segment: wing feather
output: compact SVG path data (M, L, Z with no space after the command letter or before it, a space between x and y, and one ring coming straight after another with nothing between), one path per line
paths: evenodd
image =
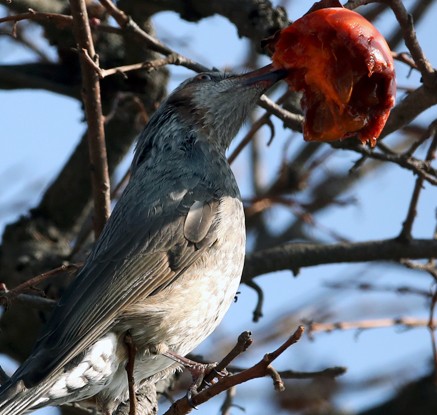
M141 299L159 292L182 274L215 239L214 217L217 213L219 197L208 183L203 183L197 178L174 178L171 182L165 177L157 175L156 180L166 180L167 188L169 183L173 183L169 193L159 191L152 195L148 194L139 181L131 180L84 267L63 296L29 358L14 375L23 380L27 387L35 385L53 371L61 370L68 362L83 351L111 328L121 310ZM183 234L186 220L193 205L201 207L201 226L190 227L190 240ZM193 218L198 219L197 212ZM200 244L206 239L208 243Z

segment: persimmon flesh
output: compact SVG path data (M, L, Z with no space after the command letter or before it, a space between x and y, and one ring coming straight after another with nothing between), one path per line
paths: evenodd
M286 80L294 91L303 91L302 106L305 114L304 129L304 138L308 141L329 141L340 140L357 134L359 139L364 143L369 142L373 147L384 126L395 101L395 78L393 61L390 50L384 38L370 22L357 13L341 7L331 7L310 12L280 32L274 41L273 63L275 67L288 69L289 74Z

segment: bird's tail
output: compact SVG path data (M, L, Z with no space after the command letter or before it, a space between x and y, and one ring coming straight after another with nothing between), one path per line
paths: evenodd
M45 399L40 397L44 394L46 388L45 387L44 382L29 389L25 387L22 381L15 381L12 377L10 380L0 387L0 415L18 415L23 414L44 404Z

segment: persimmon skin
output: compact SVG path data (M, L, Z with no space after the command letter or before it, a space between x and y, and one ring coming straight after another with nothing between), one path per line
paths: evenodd
M302 106L305 114L304 129L304 138L308 141L331 141L340 140L357 134L359 139L364 143L368 142L374 147L394 104L396 91L394 67L390 50L384 38L370 22L356 12L340 7L329 7L310 12L283 30L275 38L273 60L274 67L289 69L287 81L294 91L303 91Z

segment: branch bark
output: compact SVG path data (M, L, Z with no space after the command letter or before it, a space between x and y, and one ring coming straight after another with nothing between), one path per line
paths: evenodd
M300 268L319 265L348 262L393 261L409 258L416 259L435 257L437 252L437 240L418 239L408 242L401 242L396 239L388 239L384 240L354 243L342 243L327 245L308 243L290 243L256 252L247 255L242 277L243 283L253 278L266 273L285 270L291 270L295 276L299 273Z
M199 405L209 400L215 396L235 386L256 378L264 377L270 374L271 370L271 363L287 349L298 341L301 337L304 331L303 326L299 326L295 332L281 345L277 349L270 353L268 353L255 365L239 373L221 378L218 382L203 390L192 398L192 403L190 404L187 397L182 398L175 402L165 414L166 415L180 415L187 414L192 411L194 405Z
M98 65L98 58L95 51L90 28L86 4L84 0L71 0L70 3L73 20L73 26L77 43L79 48L80 63L82 78L82 96L84 103L86 116L88 124L88 145L90 161L90 167L94 205L94 232L96 239L100 234L110 214L110 188L107 158L101 102L99 76L87 61L87 56L91 59Z
M218 14L228 19L237 28L239 37L246 37L252 40L259 50L261 40L272 35L278 30L288 25L289 21L285 9L281 7L274 7L269 0L239 0L238 4L233 0L206 1L202 0L192 0L188 3L177 0L154 0L136 4L142 8L144 14L151 15L164 11L172 10L179 14L185 20L193 22Z

